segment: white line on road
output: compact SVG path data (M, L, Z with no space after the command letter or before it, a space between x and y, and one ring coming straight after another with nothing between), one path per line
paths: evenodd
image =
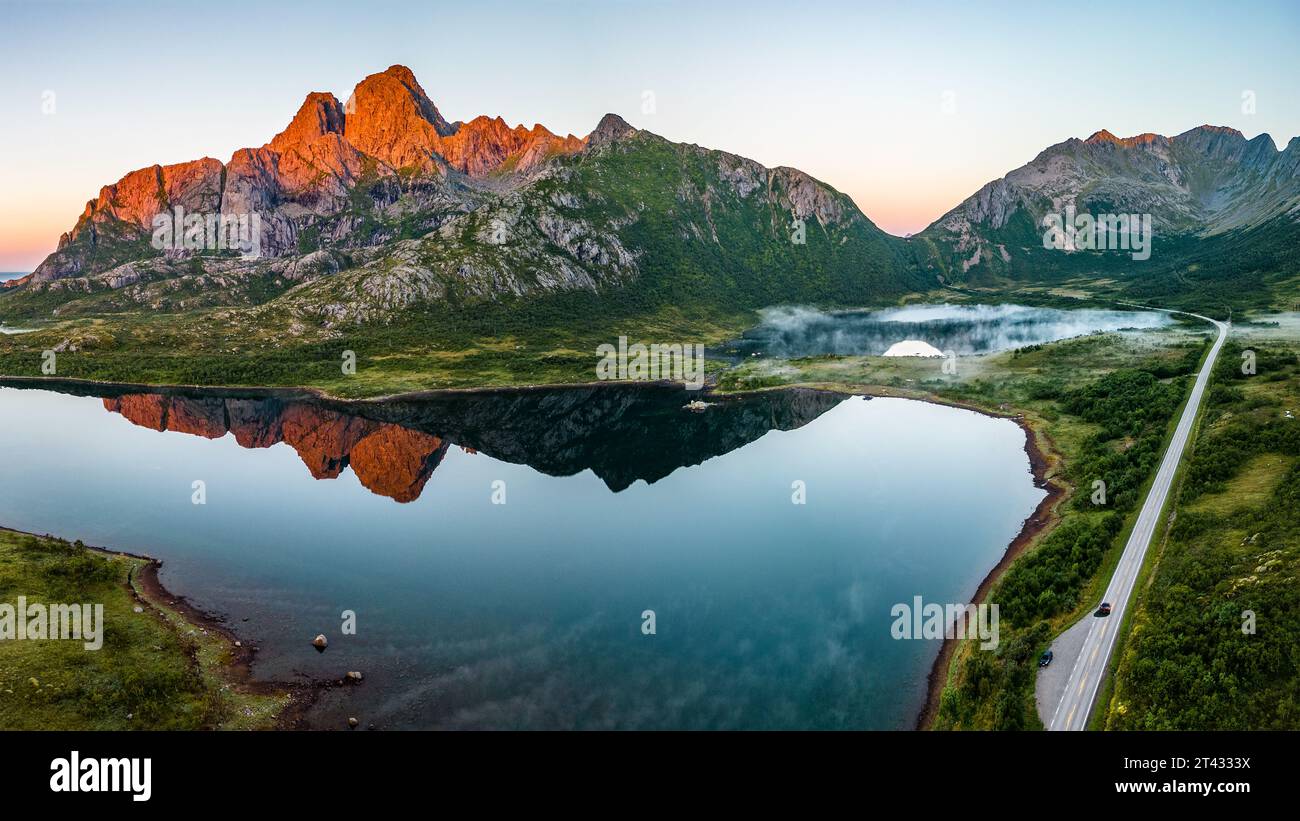
M1229 325L1195 314L1188 314L1216 325L1218 335L1198 375L1152 485L1107 588L1104 600L1113 604L1110 617L1095 618L1073 667L1060 701L1048 726L1048 730L1080 730L1086 727L1119 630L1111 632L1106 629L1109 620L1122 620L1143 562L1194 424L1212 368L1227 337Z

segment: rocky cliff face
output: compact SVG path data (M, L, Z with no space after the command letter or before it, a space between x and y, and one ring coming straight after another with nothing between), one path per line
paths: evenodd
M608 114L586 138L556 135L541 125L511 127L497 116L449 123L407 67L395 66L362 80L344 104L327 92L310 93L286 128L260 148L240 149L225 164L211 158L135 171L103 190L21 291L54 295L63 302L55 313L142 309L173 311L215 305L246 305L273 299L264 312L322 326L390 320L416 304L462 303L537 293L625 287L644 278L648 258L660 267L673 258L715 271L719 281L749 276L743 265L760 264L761 290L786 298L826 299L830 294L802 293L798 278L806 274L843 290L894 295L911 289L892 268L890 240L863 216L847 197L792 168L769 169L738 156L669 142ZM150 247L153 216L179 208L190 214L260 215L260 258ZM798 250L791 239L794 220L807 221L812 240Z
M226 164L212 158L137 170L101 190L51 256L33 274L34 283L103 272L130 258L145 256L154 215L179 207L192 214L260 214L265 225L261 252L273 258L298 251L302 234L354 204L348 197L360 183L385 181L381 195L401 194L401 182L417 176L429 177L424 188L439 189L473 184L455 177L482 178L503 170L521 176L556 156L578 153L586 142L572 135L559 137L540 125L509 127L499 118L479 117L467 123L447 123L406 66L394 66L359 83L345 106L327 92L310 93L288 126L263 147L239 149ZM330 240L346 240L357 219L332 223ZM423 205L437 198L426 190Z
M1280 220L1294 225L1300 218L1300 137L1280 152L1267 133L1248 140L1236 129L1204 125L1173 137L1148 133L1121 139L1102 129L1085 140L1071 139L1042 151L1034 160L982 188L918 235L937 244L949 274L955 277L977 268L1000 270L1017 258L1032 259L1041 249L1042 217L1073 207L1077 213L1151 214L1155 235L1166 238L1178 236L1207 237Z

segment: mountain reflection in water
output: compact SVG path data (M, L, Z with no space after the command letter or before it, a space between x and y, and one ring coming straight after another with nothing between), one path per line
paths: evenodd
M1039 504L1020 427L973 412L901 399L868 399L792 390L725 398L699 414L682 408L698 394L662 386L604 386L435 395L356 403L321 400L302 391L188 390L0 380L0 451L12 469L0 472L0 525L157 557L161 583L199 609L226 617L257 650L254 674L260 681L336 680L347 670L364 671L364 686L327 688L310 712L313 727L346 727L349 716L382 729L794 729L902 728L914 721L938 644L893 638L891 607L901 601L964 602ZM357 613L361 629L345 636L338 626L344 609ZM657 634L641 632L646 609L656 612ZM320 632L331 640L323 655L309 643ZM201 505L190 494L199 479L207 490Z
M350 467L362 485L372 492L405 504L416 499L451 445L529 467L552 476L569 476L590 468L613 492L624 490L639 479L651 484L681 467L695 465L750 443L772 429L789 430L803 426L845 399L841 396L811 390L793 390L718 401L701 414L682 409L695 395L673 387L650 385L612 389L607 386L437 395L419 399L348 403L302 398L256 398L175 392L123 393L102 398L105 408L142 427L215 439L230 433L242 448L267 448L282 442L294 449L314 479L334 479Z

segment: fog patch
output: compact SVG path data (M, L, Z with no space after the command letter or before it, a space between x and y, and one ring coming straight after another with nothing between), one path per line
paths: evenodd
M760 310L760 325L749 331L734 346L742 353L756 353L785 358L822 355L885 355L895 344L909 342L908 349L952 351L959 355L982 354L1025 347L1093 333L1131 329L1144 330L1168 327L1173 321L1163 312L1084 309L1065 310L1014 305L969 305L927 304L873 311L826 312L803 306L781 306Z

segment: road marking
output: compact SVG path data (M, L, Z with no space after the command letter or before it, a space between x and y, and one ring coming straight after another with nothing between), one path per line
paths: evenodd
M1139 512L1106 591L1106 600L1116 602L1110 618L1122 619L1128 600L1133 596L1136 579L1152 540L1179 465L1182 460L1217 357L1226 340L1230 325L1195 314L1188 315L1213 323L1218 333L1205 362L1195 378L1185 406L1159 464L1150 490ZM1086 726L1100 683L1104 679L1115 638L1107 635L1108 620L1092 624L1077 656L1048 729L1072 729L1080 697L1088 686L1095 670L1099 675L1083 705L1082 724ZM1058 722L1062 708L1072 702L1063 727ZM1069 682L1078 678L1079 682L1075 695L1071 698ZM1083 664L1088 645L1094 647ZM1103 647L1108 652L1098 658ZM1157 308L1169 313L1182 313Z

